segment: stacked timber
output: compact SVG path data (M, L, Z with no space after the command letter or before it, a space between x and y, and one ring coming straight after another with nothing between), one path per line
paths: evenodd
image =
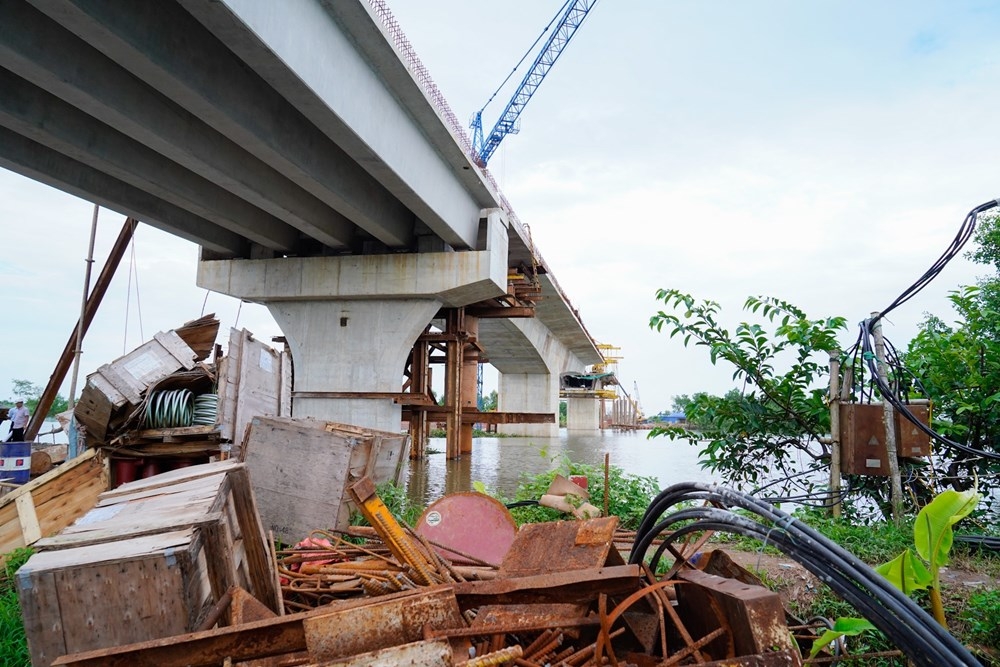
M18 572L19 597L33 666L47 665L63 654L115 646L191 632L212 616L213 610L235 587L248 592L273 612L280 608L272 561L257 511L245 466L230 460L180 470L124 485L100 495L95 506L56 535L35 542L36 552Z

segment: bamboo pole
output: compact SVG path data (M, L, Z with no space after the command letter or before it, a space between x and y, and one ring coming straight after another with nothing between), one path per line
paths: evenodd
M100 207L96 204L94 205L88 252L86 263L83 292L81 302L79 322L84 322L90 288L90 284L97 227ZM79 326L76 329L76 338L70 388L68 400L68 408L72 410L75 405L75 395L78 378L80 359L82 353L83 327Z
M839 518L841 514L840 492L841 486L841 444L840 405L840 351L834 350L829 352L830 360L830 372L829 395L830 417L831 449L830 480L829 484L831 504L830 508L831 514L834 518Z
M893 408L887 397L883 395L883 417L885 432L886 455L888 460L891 486L891 502L893 522L898 525L902 522L903 504L900 474L895 435L895 421ZM885 345L880 320L876 319L872 332L875 338L876 358L879 375L883 382L889 384L888 368L885 358ZM873 318L877 318L880 313L872 313Z

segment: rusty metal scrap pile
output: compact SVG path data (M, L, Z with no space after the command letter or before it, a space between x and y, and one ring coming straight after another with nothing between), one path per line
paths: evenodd
M524 525L499 564L458 565L443 558L431 542L395 522L368 481L363 479L350 490L372 527L350 531L364 542L359 545L335 533L315 533L298 547L274 553L275 575L280 579L286 613L277 617L243 594L221 599L199 632L59 658L56 665L250 665L254 667L400 664L472 667L490 665L546 666L723 664L728 665L800 665L802 657L789 630L779 598L767 589L694 569L680 553L676 565L659 578L644 565L626 564L615 542L623 540L616 517ZM686 547L692 553L702 547L701 541Z

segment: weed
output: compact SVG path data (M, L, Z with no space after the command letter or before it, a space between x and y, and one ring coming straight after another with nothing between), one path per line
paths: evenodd
M650 477L644 477L626 473L618 466L609 466L607 490L608 502L608 514L619 517L619 527L635 530L639 525L647 507L659 491L657 479ZM553 470L533 476L523 476L515 494L514 502L536 500L544 495L557 474L586 476L591 504L603 509L605 490L605 473L603 467L573 462L564 457ZM511 512L518 524L552 521L567 518L562 512L541 506L530 505L512 508ZM542 457L547 454L542 450Z
M971 595L961 616L966 625L968 635L971 640L984 645L992 649L1000 649L1000 590L994 589L977 592Z
M424 508L412 502L408 496L405 486L400 486L390 481L377 485L376 493L395 518L402 523L412 526L416 524ZM350 525L368 525L367 521L359 511L353 511L350 517Z
M15 550L5 555L3 569L0 573L0 655L3 667L30 667L30 659L18 597L15 576L17 569L26 562L33 552L29 547Z

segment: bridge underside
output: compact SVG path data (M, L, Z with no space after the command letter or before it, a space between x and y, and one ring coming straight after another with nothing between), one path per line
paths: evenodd
M366 2L355 0L160 0L156 2L108 2L104 0L18 0L0 4L0 166L194 242L203 248L198 284L226 294L267 304L297 351L297 381L304 412L351 418L355 408L333 409L316 392L345 392L346 366L369 363L386 374L366 389L380 393L403 369L388 363L440 308L458 308L491 301L508 307L509 275L520 274L540 290L531 325L490 323L481 331L480 342L491 362L507 376L550 376L600 361L599 353L520 224L500 212L502 201L487 176L476 167ZM351 329L356 350L367 341L356 325L364 320L377 325L405 311L414 319L393 329L402 338L388 345L394 352L365 358L341 354L336 388L315 380L330 361L309 350L324 341L317 328ZM387 427L399 411L383 410L374 427ZM360 314L350 326L340 325L344 308ZM336 284L323 274L336 259ZM504 235L504 250L496 246L497 233ZM487 225L496 211L503 219Z
M475 248L479 210L497 204L477 175L427 140L428 133L446 134L438 118L420 117L428 103L361 3L269 2L98 2L94 0L36 0L0 3L0 165L196 242L220 257L264 257ZM389 87L379 75L393 77Z

